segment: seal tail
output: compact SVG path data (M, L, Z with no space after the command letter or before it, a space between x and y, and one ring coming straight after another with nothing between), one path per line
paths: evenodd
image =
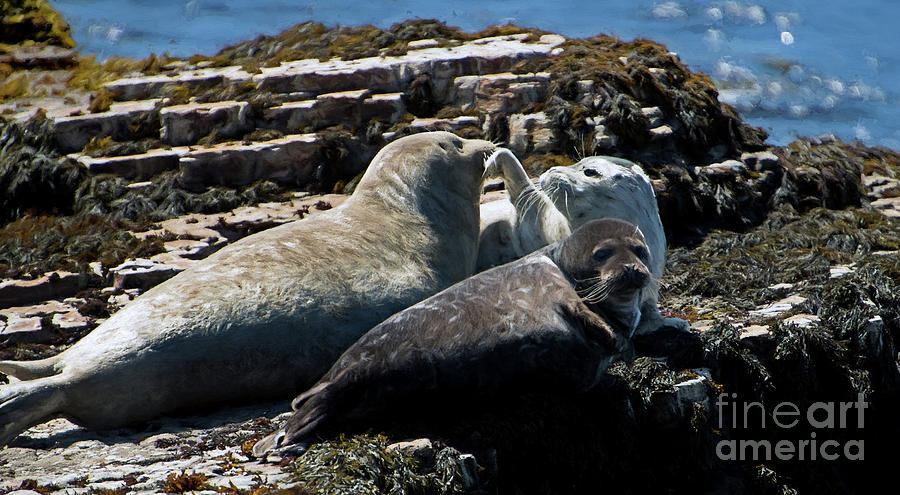
M48 377L57 373L55 367L59 359L58 356L45 359L32 361L0 361L0 372L20 380L30 380L38 378Z
M0 386L0 446L6 445L22 432L31 427L51 418L60 412L60 407L62 403L62 384L60 378L52 377Z

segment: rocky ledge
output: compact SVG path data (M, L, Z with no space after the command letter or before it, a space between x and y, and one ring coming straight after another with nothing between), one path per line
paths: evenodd
M661 300L668 314L690 320L693 331L637 340L637 359L614 364L604 386L577 396L519 395L480 412L461 408L444 418L379 426L380 435L361 434L325 441L297 459L249 459L249 445L284 421L287 402L160 419L127 431L87 432L62 419L31 429L0 453L0 493L216 492L221 493L543 493L595 491L598 486L639 493L649 490L755 493L860 492L887 477L891 443L899 438L898 285L900 278L900 153L825 137L802 139L783 147L766 146L764 132L741 121L705 75L691 71L663 46L644 40L627 42L604 36L581 39L507 26L472 34L431 21L411 21L390 28L328 28L312 22L226 49L214 57L97 62L73 53L59 22L43 39L1 47L0 70L12 75L0 91L0 278L0 358L31 359L59 353L137 295L225 245L245 235L336 206L350 193L371 157L387 142L410 133L439 129L499 142L516 152L532 174L594 154L620 155L640 163L652 178L670 247ZM817 403L865 404L865 427L828 429L806 420L794 429L729 420L741 404L756 403L767 411L788 402L805 411ZM842 448L839 460L727 457L725 448L748 441L809 447L818 434L820 445L832 440Z

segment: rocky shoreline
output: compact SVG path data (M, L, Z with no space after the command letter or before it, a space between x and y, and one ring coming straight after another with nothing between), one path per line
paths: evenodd
M766 146L764 131L743 123L733 109L719 102L711 79L688 69L664 46L645 40L626 42L604 36L574 40L550 33L507 26L469 34L433 21L410 21L385 30L370 27L329 29L313 22L228 48L213 57L98 62L72 52L58 18L43 39L1 41L0 59L0 222L0 359L33 359L58 354L136 296L235 239L339 205L351 191L370 158L385 144L406 134L439 129L499 142L513 150L532 174L599 153L638 161L652 178L671 251L660 297L668 314L690 320L693 332L637 342L639 358L612 366L606 386L577 397L520 397L489 411L461 411L449 422L392 425L383 436L360 435L321 444L300 458L262 464L248 457L247 445L280 424L289 403L253 406L159 420L134 430L86 432L61 419L33 428L0 452L0 493L156 493L344 493L585 492L602 485L633 493L651 490L755 493L864 492L868 485L888 478L889 448L900 432L893 419L900 409L900 366L895 342L900 338L900 153L824 137L800 140L783 147ZM839 431L722 426L717 403L723 393L770 408L782 402L868 401L865 429ZM836 441L866 440L865 461L729 461L716 456L720 440L807 440L815 433ZM3 22L24 22L11 10ZM497 190L483 200L503 198Z

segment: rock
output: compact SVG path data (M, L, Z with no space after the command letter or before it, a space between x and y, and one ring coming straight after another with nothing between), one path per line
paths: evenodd
M286 183L305 183L314 177L317 165L312 158L319 148L316 134L303 134L301 135L290 135L280 139L247 145L228 143L190 152L181 158L179 180L182 186L190 190L202 190L211 185L242 186L260 180L273 180Z
M165 171L174 170L178 168L180 158L189 151L185 148L174 150L154 149L142 154L111 157L92 157L80 154L69 155L93 174L111 174L134 180L145 180ZM138 188L145 185L153 185L149 182L130 184L128 188Z
M701 373L694 372L697 376L685 380L678 383L674 384L675 394L675 398L678 408L682 415L689 415L693 407L693 403L701 403L707 411L710 407L709 395L709 376L711 372L707 369L703 369Z
M519 155L525 155L531 153L545 153L552 150L554 143L551 121L543 111L532 114L516 114L509 117L509 149Z
M119 142L134 139L134 133L132 126L135 120L146 117L161 103L161 99L149 99L151 100L133 101L113 104L108 111L99 113L66 117L59 117L54 119L56 140L61 150L67 153L79 151L93 138L111 137Z
M598 124L594 126L593 142L595 149L602 150L608 150L613 148L617 145L618 141L616 136L608 131L605 125L601 124Z
M697 332L705 332L711 329L715 325L716 321L711 319L707 319L703 320L696 321L691 323L690 328Z
M746 171L746 167L742 162L735 160L727 160L720 163L715 163L705 166L696 168L697 173L706 175L711 178L718 178L731 177L742 174Z
M546 98L550 81L550 73L541 72L524 74L505 73L456 77L453 82L453 91L450 100L464 111L476 108L490 115L498 112L515 113L526 110L529 105L542 101Z
M6 345L22 343L39 344L47 344L53 341L54 334L51 329L47 328L43 325L42 318L35 316L36 317L16 318L9 319L5 322L5 326L0 331L0 342Z
M394 94L378 95L378 98L371 98L371 91L365 89L321 94L316 99L287 103L266 109L262 118L266 127L284 130L291 132L307 128L319 129L338 124L344 124L357 127L372 118L391 123L398 121L405 111L402 100L402 95L398 93Z
M91 278L85 274L78 274L62 271L56 271L46 274L40 278L33 280L10 280L0 283L0 308L4 308L19 305L24 305L36 302L67 297L87 288Z
M407 48L410 50L415 50L435 47L439 46L440 42L435 39L423 39L411 41L407 43Z
M649 129L650 136L652 140L662 140L670 138L674 135L674 131L671 126L667 125L662 125L657 127Z
M780 283L769 286L768 288L775 291L787 291L792 289L795 285L796 284L788 283Z
M193 93L219 85L238 85L250 82L252 76L240 67L232 66L219 68L204 68L178 73L173 76L168 74L128 77L120 79L107 83L103 86L120 100L133 100L155 98L167 90L171 90L179 86L186 88Z
M38 44L32 45L16 44L14 45L5 45L0 52L0 64L7 64L17 68L28 69L36 68L47 69L59 69L69 67L76 63L77 54L74 50L53 45Z
M132 289L137 288L142 290L146 290L167 280L187 268L189 263L178 264L172 263L160 263L145 259L133 259L125 262L110 270L114 278L114 284L117 289Z
M645 107L641 109L642 114L650 121L650 127L657 128L663 124L663 118L664 116L662 110L658 107Z
M434 466L436 450L431 440L426 438L416 439L416 440L400 442L388 445L387 451L399 451L414 458L420 467L426 469L430 469Z
M385 94L374 94L362 101L362 105L360 123L364 123L370 120L375 119L382 122L391 123L399 122L406 112L406 107L403 98L403 93L387 93Z
M435 94L448 96L451 83L458 76L482 73L495 73L507 70L520 60L548 56L552 50L566 39L557 35L543 35L538 42L526 42L522 36L512 35L479 39L453 47L434 47L414 50L400 56L374 57L343 61L334 59L323 62L316 60L304 60L286 63L274 68L262 68L262 73L252 77L260 90L284 93L294 91L309 91L320 93L368 88L374 92L402 92L416 75L430 73Z
M851 265L836 265L829 268L829 278L835 279L840 278L848 274L852 274L855 270L854 265L850 264Z
M750 325L741 329L740 338L741 342L762 355L767 355L775 348L775 340L768 326L758 325Z
M110 295L107 299L107 303L116 311L120 310L135 298L129 294L125 293L120 294L114 294Z
M466 491L472 489L478 486L478 467L476 459L472 454L462 454L458 456L458 461L463 480L463 487Z
M448 130L448 131L457 130L467 126L480 126L480 118L473 116L462 116L450 119L424 118L417 118L410 123L410 127L418 131L425 131Z
M741 160L747 167L754 171L776 170L779 165L779 158L774 153L767 151L760 151L762 152L748 153L742 153Z
M798 295L792 295L770 304L759 307L755 310L750 311L750 316L758 318L769 318L777 316L806 301L806 298Z
M51 321L54 327L67 332L71 332L84 329L90 326L93 321L91 318L82 315L76 311L70 311L65 313L60 313L54 314Z
M810 328L821 319L818 316L810 314L802 313L801 314L793 315L783 320L785 323L794 325L800 328Z
M287 482L289 474L282 466L248 461L239 449L243 439L259 434L283 423L286 419L271 418L274 412L288 408L289 404L279 403L216 410L200 416L154 419L146 430L121 429L105 431L91 431L80 428L63 419L56 419L28 430L3 451L3 461L0 465L0 491L18 487L27 479L35 480L39 486L56 485L60 487L59 495L76 491L86 476L89 488L118 487L125 481L130 492L156 493L169 474L179 474L184 470L205 475L213 487L229 487L231 482L241 489L261 483L271 487Z
M709 379L705 376L691 372L681 378L670 387L661 387L652 391L649 397L650 413L659 424L666 424L673 428L685 418L691 417L695 403L700 403L704 409L709 410L710 406L709 395Z
M0 310L0 314L10 318L22 318L36 316L46 316L58 313L62 313L74 310L73 306L66 303L53 300L44 302L36 305L28 306L11 307Z
M180 239L178 240L165 242L164 247L166 251L180 257L195 259L200 259L208 255L212 250L209 242L198 240Z
M900 197L894 197L890 198L882 198L871 202L871 206L886 216L895 218L900 217Z
M900 181L895 179L891 179L882 184L876 185L871 187L868 196L871 199L878 199L886 196L891 197L895 197L900 196Z
M32 490L23 489L21 490L14 490L9 492L8 491L6 495L44 495L39 492Z
M195 144L198 140L214 131L226 138L237 138L251 129L248 115L250 106L248 102L242 101L225 101L211 103L178 105L164 108L159 112L162 125L161 136L163 142L175 146Z

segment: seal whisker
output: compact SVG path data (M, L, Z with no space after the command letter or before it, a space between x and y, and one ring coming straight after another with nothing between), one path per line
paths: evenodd
M576 291L583 299L595 302L606 298L613 287L613 285L609 279L603 279L596 283L582 289L576 289Z

